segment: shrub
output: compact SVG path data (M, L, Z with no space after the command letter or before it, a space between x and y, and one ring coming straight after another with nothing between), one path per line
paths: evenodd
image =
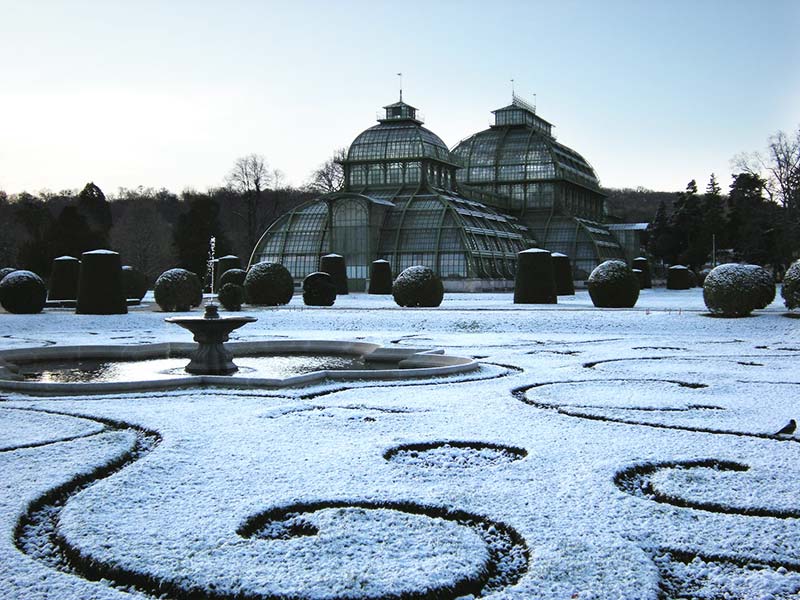
M147 291L147 278L143 273L131 266L122 266L122 275L123 287L126 298L133 299L142 300Z
M652 275L649 263L646 257L635 257L632 262L632 269L642 271L640 287L641 289L652 288Z
M731 263L720 265L711 270L705 280L703 290L703 297L708 310L716 315L726 317L742 317L750 314L764 298L763 284L759 281L760 277L751 265L735 264Z
M758 301L754 308L761 309L765 308L775 300L776 288L773 276L769 271L762 267L757 265L743 265L751 271L759 291Z
M785 272L781 292L786 307L791 310L800 307L800 260L793 263Z
M345 295L349 294L345 260L343 256L336 254L329 254L321 257L320 262L320 272L328 273L331 277L338 295Z
M80 270L80 262L77 258L70 256L62 256L53 260L48 286L48 298L51 300L76 300Z
M368 294L385 294L387 295L392 293L392 285L393 283L390 263L386 260L381 259L371 262Z
M127 303L123 287L120 257L118 253L108 250L95 250L82 253L77 297L76 314L127 314Z
M244 288L242 286L232 283L227 283L218 291L218 299L221 305L228 311L240 311L245 298Z
M287 304L291 299L294 292L294 282L290 273L284 266L278 263L262 262L252 266L245 277L244 286L246 299L250 304L272 306Z
M222 281L222 276L228 271L234 269L241 270L241 261L239 257L234 255L226 255L215 260L215 276L214 289L221 290L221 288L224 284ZM243 284L240 281L238 285Z
M645 276L644 272L636 268L632 268L632 273L636 276L638 285L640 290L644 288L646 283Z
M687 273L689 281L689 288L700 287L699 280L697 273L691 269L687 269Z
M564 254L555 252L550 254L553 262L554 280L557 295L573 295L575 294L571 262L568 256Z
M699 287L703 287L706 278L712 269L708 268L702 268L697 274L697 283Z
M219 287L220 289L229 283L235 284L240 286L244 286L244 281L247 273L245 270L238 268L233 268L225 271L219 278Z
M0 282L0 303L6 311L16 314L33 314L41 312L46 303L47 289L43 280L35 273L25 270L16 270L6 275Z
M685 290L691 288L691 278L688 267L681 265L674 265L668 269L667 275L666 288L672 290Z
M202 285L198 276L193 272L180 268L174 268L166 271L157 278L154 285L154 296L155 300L163 311L168 312L178 311L182 312L189 311L191 307L198 306L202 301Z
M608 260L597 266L589 276L587 284L589 293L595 307L620 308L629 308L635 305L639 295L639 284L636 276L626 263L620 260Z
M556 287L555 283L553 261L549 251L537 248L533 248L517 253L517 268L515 280L514 304L553 304L557 303Z
M400 273L395 280L392 287L392 294L395 301L400 307L436 307L440 305L443 299L444 291L442 281L430 268L423 266L411 266Z
M9 267L4 268L0 269L0 282L7 275L17 270L17 269Z
M337 295L337 291L330 274L323 272L315 272L308 275L303 282L303 300L306 305L313 306L333 306Z

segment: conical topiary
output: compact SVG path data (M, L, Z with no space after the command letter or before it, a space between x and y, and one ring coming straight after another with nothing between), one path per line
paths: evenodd
M122 276L124 289L126 298L142 301L147 291L147 277L140 271L131 266L126 265L122 267Z
M692 286L692 275L687 267L682 265L675 265L668 268L666 285L667 289L674 290L689 290Z
M76 300L80 270L80 262L77 258L70 256L62 256L53 260L48 285L48 299L52 301L71 300Z
M557 298L552 257L549 251L537 248L532 248L518 253L516 278L515 283L514 304L557 304Z
M574 295L575 293L571 264L569 257L564 254L555 252L550 254L553 262L554 279L557 295Z
M79 280L76 313L81 314L127 314L127 305L123 285L120 257L118 253L108 250L95 250L82 253Z
M388 260L379 259L372 262L370 269L370 277L368 291L369 294L391 294L393 281L392 277L391 266Z
M640 281L642 289L648 288L652 288L652 277L649 262L646 257L635 257L632 262L632 269L641 271L642 273Z
M336 254L329 254L321 257L320 262L320 271L330 275L337 291L337 295L346 295L349 293L345 259L343 256Z

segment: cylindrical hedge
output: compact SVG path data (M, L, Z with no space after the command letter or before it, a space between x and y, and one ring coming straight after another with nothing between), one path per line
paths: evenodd
M144 297L147 291L147 277L140 271L129 265L122 266L122 277L124 290L126 298L133 299L141 301Z
M242 286L232 283L226 283L220 289L218 293L218 299L221 305L228 311L239 311L245 298L244 288Z
M247 272L245 270L237 268L233 268L225 271L219 278L219 289L230 283L241 286L243 286Z
M123 287L121 263L119 254L109 250L95 250L82 253L81 260L76 310L77 314L95 314L102 315L127 313L127 303Z
M441 279L428 267L418 265L409 267L400 273L395 280L392 287L392 294L395 301L400 307L436 307L440 305L443 299L444 291Z
M557 296L566 295L574 295L575 293L571 262L568 256L561 253L555 252L550 254L553 264L554 280Z
M215 262L215 279L214 290L221 290L222 285L224 285L222 281L222 276L228 271L232 269L241 269L242 265L239 257L234 255L227 255L217 259Z
M77 296L79 276L80 274L80 262L77 258L70 256L61 256L52 261L51 273L48 284L48 299L52 301L69 300L76 300Z
M791 310L800 307L800 260L797 260L788 268L784 275L783 282L781 289L781 294L786 308Z
M550 251L537 248L532 248L518 253L514 295L514 304L557 304L557 298L553 262Z
M612 308L629 308L635 306L639 293L639 286L637 277L624 261L618 260L608 260L597 266L590 275L587 281L588 291L595 307Z
M669 268L667 272L666 288L672 290L686 290L691 288L691 276L687 267L682 265L674 265Z
M337 295L337 291L331 276L325 272L315 272L308 275L303 282L303 300L306 305L311 306L333 306Z
M174 268L166 271L159 276L154 285L154 299L163 311L168 312L176 311L181 312L189 311L191 307L198 306L202 301L202 284L198 276L193 272L180 268Z
M250 268L244 280L245 296L248 303L256 305L277 306L289 303L294 293L294 281L288 270L280 263L262 262L254 265Z
M0 304L6 311L16 314L35 314L41 312L46 303L47 289L43 280L35 273L25 270L15 270L0 279Z
M743 265L751 271L755 282L758 288L758 300L755 306L756 310L765 308L775 300L776 290L776 286L772 274L766 269L758 265Z
M338 295L346 295L349 293L345 259L343 256L336 254L329 254L321 257L319 271L327 273L330 275L334 284Z
M368 291L369 294L383 294L387 295L392 293L392 286L393 282L390 262L382 259L372 261L370 269L370 275Z
M642 272L640 289L646 289L652 288L652 276L649 262L646 257L637 257L632 260L632 269L636 270L637 269Z
M703 296L707 308L715 315L727 317L741 317L749 315L764 300L764 290L759 275L752 265L747 265L730 263L720 265L711 270L704 281Z

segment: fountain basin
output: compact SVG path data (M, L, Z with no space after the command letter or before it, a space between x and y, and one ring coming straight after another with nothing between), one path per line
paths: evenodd
M58 346L0 351L0 389L33 394L60 395L131 392L174 389L198 386L218 386L232 388L275 388L308 385L324 380L395 380L442 376L468 372L478 368L479 363L471 358L446 355L440 350L425 348L385 348L377 344L362 342L306 340L278 340L274 341L229 343L225 345L233 357L314 356L344 357L350 359L343 369L325 368L283 377L261 377L247 367L235 375L188 375L179 371L165 378L163 372L135 380L65 383L26 379L20 374L35 371L36 365L54 362L109 361L139 362L154 360L190 357L197 347L194 343L165 343L134 345Z

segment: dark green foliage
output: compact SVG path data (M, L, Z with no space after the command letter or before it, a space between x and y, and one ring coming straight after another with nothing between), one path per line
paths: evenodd
M348 284L345 260L343 256L336 254L329 254L321 257L320 262L320 271L327 273L331 276L334 285L338 295L348 295Z
M77 296L78 284L80 272L80 261L76 258L72 256L62 256L53 260L49 281L48 290L48 299L52 301L59 300L76 300Z
M694 270L690 269L689 269L687 274L688 276L689 284L689 288L699 287L699 281L697 275Z
M704 302L709 310L715 315L725 317L742 317L748 315L764 301L764 291L760 274L754 269L755 265L746 265L730 263L718 266L710 271L704 282L703 291Z
M19 270L4 277L0 282L0 304L7 312L18 314L33 314L41 312L45 305L47 292L45 284L41 278L33 272L25 270Z
M652 288L652 279L649 261L644 257L635 257L632 262L632 269L641 271L640 286L641 289Z
M423 266L411 266L401 272L395 280L392 287L393 298L398 305L404 307L436 307L440 305L443 299L444 291L442 281L430 268Z
M252 266L248 272L244 281L245 294L248 303L256 305L277 306L289 303L293 295L294 289L294 281L288 270L282 265L278 263L262 262Z
M219 289L218 298L220 303L227 311L240 311L245 298L244 288L240 285L232 283L226 283Z
M106 250L95 250L81 254L81 261L77 299L76 314L126 314L128 309L123 284L120 257L118 253Z
M109 232L112 226L112 216L109 204L100 188L92 182L89 182L78 195L77 204L77 209L84 218L93 237L93 248L107 248L109 241Z
M691 276L688 268L682 265L674 265L668 269L667 273L666 288L673 290L686 290L691 288Z
M542 249L534 248L518 253L514 297L514 304L557 304L557 298L553 262L550 252Z
M697 272L697 285L702 288L706 279L711 270L710 268L705 268Z
M552 253L551 257L553 265L554 281L557 295L573 295L575 294L571 263L569 257L561 253Z
M800 307L800 260L793 263L787 270L784 275L783 283L781 293L786 308L791 310Z
M234 269L241 270L241 261L239 257L232 255L228 255L218 258L215 262L215 289L221 289L222 283L222 276L229 270Z
M225 284L231 283L236 285L243 286L247 272L245 270L238 268L233 268L225 271L219 278L219 284L220 290Z
M229 250L229 244L220 224L219 215L220 210L219 205L216 201L207 195L188 193L184 193L184 199L188 206L188 211L178 216L177 222L174 228L174 239L178 254L178 261L180 267L195 273L205 282L208 268L209 246L211 237L215 237L216 243L216 252L223 254L227 254Z
M757 290L758 296L754 306L757 310L765 308L775 300L776 288L774 279L771 273L762 267L757 265L744 265L751 273Z
M387 295L392 293L392 286L393 282L390 263L385 260L376 260L371 263L370 272L370 276L368 294L385 294Z
M185 269L175 268L166 271L159 276L154 285L154 296L155 300L163 311L168 312L178 311L182 312L189 311L191 307L198 306L202 301L202 285L198 276L194 273Z
M125 297L129 299L136 299L141 301L147 292L147 279L145 275L131 266L122 266L122 275Z
M96 234L90 228L86 218L75 205L66 205L61 211L49 230L48 237L50 244L49 253L53 256L79 256L84 252L109 246L104 241L102 234Z
M629 308L635 306L639 293L639 285L637 277L624 261L617 260L608 260L597 266L590 275L587 282L588 290L593 303L596 307L611 308Z
M325 272L315 272L308 275L303 282L303 300L306 305L313 306L333 306L337 295L337 290L330 275Z

